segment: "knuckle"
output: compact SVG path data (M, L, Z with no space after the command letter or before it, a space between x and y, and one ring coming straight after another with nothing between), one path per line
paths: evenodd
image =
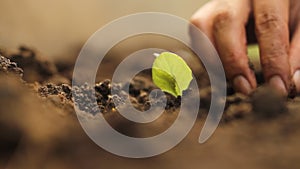
M226 62L233 64L230 66L235 65L237 66L240 65L241 59L240 59L243 54L242 52L231 52L225 57L229 60Z
M272 31L281 31L285 24L284 20L279 16L279 15L272 12L269 12L265 11L260 14L257 15L256 20L256 30L258 34L263 34Z
M263 56L261 60L263 68L264 67L273 67L277 65L279 63L277 63L279 59L280 61L281 57L286 57L283 52L278 51L277 53L270 53L264 56L264 58Z
M239 55L235 52L229 52L228 51L227 56L225 56L228 60L228 62L232 63L236 63L238 60L238 56L236 55Z
M243 59L243 56L247 57L246 56L243 52L234 51L236 52L231 52L227 53L223 58L226 60L223 60L225 64L226 65L224 65L228 72L234 73L239 72L245 68L248 64L248 61L245 59Z
M234 18L233 13L228 10L222 10L224 11L220 11L216 13L213 21L215 27L218 28L225 25L226 24L233 22Z
M270 54L262 58L262 63L261 63L264 70L266 70L271 73L283 73L283 69L284 71L288 65L288 61L283 59L283 58L287 58L287 56L284 56L277 53L278 54ZM278 63L279 62L281 63Z
M288 43L284 43L281 39L270 39L270 43L267 44L265 43L261 45L262 58L263 62L264 60L269 61L267 60L272 61L274 60L276 62L278 59L283 58L288 58L289 49L289 45Z
M262 59L261 63L264 68L272 69L275 65L276 66L276 64L275 64L277 59L279 58L279 55L268 55L263 58Z

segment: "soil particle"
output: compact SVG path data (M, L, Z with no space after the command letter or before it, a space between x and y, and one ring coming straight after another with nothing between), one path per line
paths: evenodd
M278 115L283 113L287 111L286 102L286 98L279 94L277 91L270 87L266 85L267 86L262 86L257 89L251 98L252 100L253 111L256 117L261 118L273 118L278 116Z
M255 72L255 68L254 64L250 61L248 63L250 70L253 70L251 71Z
M11 62L10 59L5 58L5 57L0 55L0 72L8 73L12 73L17 75L21 77L23 76L23 70L17 66L18 65L14 62Z
M224 122L228 122L236 119L240 119L245 117L250 114L252 110L252 106L249 97L240 93L236 93L233 95L227 96L226 100L225 109L224 115L222 121Z
M104 80L105 81L99 83L95 85L95 91L102 95L104 97L106 98L104 99L108 99L108 97L111 93L111 83L109 79L108 79Z
M225 112L222 121L225 122L229 122L233 120L240 119L244 118L245 117L251 113L252 107L250 103L241 103L239 104L233 104L229 106L228 107Z
M228 106L232 104L238 104L242 102L249 101L249 97L248 97L245 95L240 93L236 93L236 94L229 96L226 98L226 106Z
M290 88L289 92L288 97L293 99L293 97L294 99L297 95L296 85L293 83L291 84L289 90Z
M88 84L84 84L86 85L78 86L73 87L73 91L74 95L73 101L75 101L75 106L79 108L80 110L94 114L98 113L98 109L97 104L95 104L94 100L93 91L92 86L91 88ZM102 97L96 95L97 102L102 100ZM100 108L102 108L101 106Z

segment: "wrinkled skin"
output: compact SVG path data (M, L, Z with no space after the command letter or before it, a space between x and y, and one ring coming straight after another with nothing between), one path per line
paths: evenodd
M283 94L286 95L290 88L291 84L295 84L298 93L300 93L300 12L300 0L212 0L199 9L191 18L191 23L198 27L201 31L205 33L217 49L225 70L226 76L232 83L236 91L246 94L249 94L258 86L253 72L249 67L247 53L247 44L255 42L259 44L262 68L265 79L269 84ZM253 27L249 26L253 22Z

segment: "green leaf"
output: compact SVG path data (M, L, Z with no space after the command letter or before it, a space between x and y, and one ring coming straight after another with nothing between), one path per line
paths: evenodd
M163 52L156 58L153 64L152 69L152 76L154 84L159 87L162 91L168 92L176 97L181 96L183 91L187 89L193 77L192 76L192 72L191 70L184 60L179 56L173 53L167 52Z
M171 75L164 71L160 69L154 68L152 68L153 80L156 85L163 91L167 92L175 96L177 96L179 92L179 88L176 82L176 81Z

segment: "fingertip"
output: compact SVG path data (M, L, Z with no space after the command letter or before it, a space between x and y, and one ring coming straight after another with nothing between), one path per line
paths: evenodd
M293 77L293 81L295 85L297 93L300 93L300 70L298 70L294 73Z
M284 82L280 76L278 75L274 75L274 76L270 78L269 83L270 86L272 87L282 95L287 96L288 93L287 90L286 86Z
M249 95L253 92L253 88L249 82L244 76L240 75L238 76L233 79L233 86L236 92L243 93L241 94Z

